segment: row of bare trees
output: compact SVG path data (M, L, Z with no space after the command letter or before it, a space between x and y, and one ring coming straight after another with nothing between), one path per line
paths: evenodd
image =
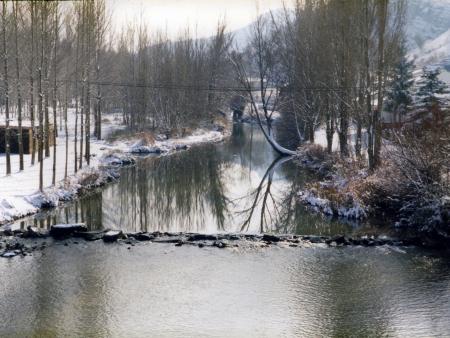
M43 158L49 158L51 146L53 143L53 167L52 184L56 182L58 117L60 131L64 120L66 143L65 176L67 177L69 133L67 123L67 113L69 102L76 101L75 106L81 110L76 109L75 137L80 136L79 153L75 149L75 171L83 165L83 156L88 164L90 159L91 111L91 94L94 88L89 84L92 74L99 74L101 70L99 62L107 22L105 4L103 0L68 3L29 0L25 2L19 1L2 1L2 32L3 70L1 80L4 100L2 105L5 115L5 137L6 175L11 173L10 145L13 137L17 138L19 157L19 170L24 170L24 144L23 121L29 121L29 126L30 158L31 165L35 165L36 153L39 164L39 189L43 191ZM95 117L95 135L100 137L101 92L97 90ZM11 135L11 121L19 132ZM78 132L78 116L80 120L80 131Z
M138 25L129 27L121 33L116 56L111 56L117 61L113 66L113 73L117 75L113 81L125 83L116 91L117 106L122 110L125 123L133 130L156 129L168 132L182 128L191 127L199 122L207 119L225 106L228 95L222 91L216 90L228 85L234 80L227 59L227 55L231 45L231 38L226 34L224 24L219 24L215 35L209 39L199 39L188 30L178 39L174 41L169 40L166 34L160 32L150 36L145 23L141 21Z
M348 143L348 135L352 126L356 129L354 154L361 157L361 147L363 140L363 130L367 131L367 151L370 168L374 168L380 163L381 133L381 115L386 84L399 57L404 36L404 31L406 2L402 0L397 1L381 0L297 0L294 11L286 9L281 13L260 16L253 26L252 37L247 53L250 66L245 72L242 67L243 63L236 56L234 61L240 80L248 89L252 97L248 79L252 75L260 81L259 92L262 103L262 111L270 130L272 113L277 110L282 112L283 132L290 132L290 138L314 142L315 130L325 125L328 144L328 152L332 150L333 135L337 132L339 136L339 145L342 156L346 157L350 155L351 150ZM277 149L284 153L289 153L282 149Z
M227 106L228 93L217 89L231 84L233 76L227 57L231 44L231 37L226 33L224 24L218 23L216 34L211 39L199 39L189 29L177 39L171 41L164 32L150 32L142 19L136 24L131 24L116 34L111 24L111 17L104 0L86 0L70 2L29 0L31 1L2 1L1 36L3 69L1 73L2 97L1 107L4 113L5 129L4 137L7 175L11 174L11 142L17 143L20 160L19 170L25 170L23 145L26 140L23 132L24 122L31 135L30 165L36 165L36 153L40 171L39 189L43 190L44 159L53 158L53 171L52 184L56 183L58 132L65 134L65 148L64 173L67 178L69 169L76 172L86 164L91 164L91 138L102 139L102 113L107 112L122 112L124 123L133 131L150 129L168 133L211 120L215 113ZM75 157L69 161L69 148ZM70 162L74 163L72 168L68 168Z

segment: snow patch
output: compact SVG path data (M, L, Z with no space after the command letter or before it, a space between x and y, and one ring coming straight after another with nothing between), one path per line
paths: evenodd
M367 217L367 212L363 206L361 206L359 202L354 201L351 207L341 205L337 205L331 201L325 198L318 197L315 192L308 190L298 192L298 197L301 202L310 206L316 211L329 215L343 217L351 219L363 219Z

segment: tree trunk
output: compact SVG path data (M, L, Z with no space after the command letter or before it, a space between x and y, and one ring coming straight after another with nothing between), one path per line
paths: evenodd
M56 181L56 174L57 138L56 140L57 132L57 54L58 32L58 3L56 1L54 11L55 9L54 28L54 44L53 67L53 120L54 124L53 139L53 158L52 179L52 184L55 185Z
M263 125L258 112L257 107L252 94L250 91L251 103L254 111L257 118L258 125L263 133L266 139L272 147L276 152L283 156L292 156L296 155L296 152L285 148L280 145L273 137L273 136L270 131L266 131Z
M36 143L35 128L35 119L34 112L35 114L34 105L34 55L35 49L34 51L35 43L34 39L35 27L35 2L31 0L30 4L31 20L31 46L30 69L30 111L31 133L31 143L32 147L31 152L31 165L35 164Z
M41 38L41 50L40 66L38 70L39 74L39 113L38 111L39 119L39 133L38 137L39 139L38 143L39 143L38 149L39 153L38 155L39 161L39 190L43 193L43 164L44 160L43 157L44 139L43 141L44 136L43 113L43 103L44 97L42 81L42 72L44 64L44 26L45 15L44 13L46 5L45 3L41 3Z
M330 155L332 153L333 143L333 139L335 130L334 125L334 118L333 118L331 113L327 113L326 129L327 147L327 151Z
M6 175L11 175L10 145L10 127L9 104L9 93L8 70L8 53L6 33L6 19L7 5L6 1L2 1L2 15L3 37L3 48L4 56L3 54L4 66L4 73L5 107L5 144L6 166Z
M18 128L18 133L19 133L18 137L19 157L19 169L22 171L24 168L24 156L23 141L22 118L22 101L20 81L19 51L18 42L18 1L13 2L14 20L15 57L16 65L16 78L17 84L16 90L17 90Z
M65 165L64 178L67 179L68 173L68 153L69 145L68 126L67 122L68 116L68 83L66 80L65 87L65 94L64 115L64 119L65 139ZM68 64L66 61L66 68L67 72L68 70L67 64ZM76 143L75 141L75 145L76 147Z
M379 0L378 7L379 5L378 22L378 56L377 79L377 85L378 97L377 108L374 113L374 145L373 166L374 168L380 165L381 159L380 159L382 131L381 128L381 112L383 108L384 88L384 53L385 45L384 41L385 39L386 19L388 3L388 0Z

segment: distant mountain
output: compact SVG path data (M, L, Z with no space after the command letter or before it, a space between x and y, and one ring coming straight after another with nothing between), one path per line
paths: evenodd
M421 48L417 48L411 52L410 56L411 55L415 60L416 65L420 67L428 65L438 66L450 71L450 29L438 36L437 38L426 41Z
M415 61L416 66L420 69L424 66L438 67L444 69L440 78L450 84L450 0L407 0L408 8L406 32L410 51L410 55ZM421 72L419 70L415 76L420 76Z
M421 49L428 41L433 40L450 29L450 0L407 0L407 18L406 31L408 43L410 50Z
M407 16L406 31L408 47L410 51L410 55L416 59L417 66L421 67L425 65L434 65L446 68L450 71L450 0L406 0L407 4ZM241 49L245 47L249 40L252 24L230 33L234 36L234 42L237 47ZM283 15L283 10L281 9L274 12L274 16ZM269 16L269 13L265 13L264 16ZM391 3L395 4L395 0Z
M252 29L254 22L253 22L245 26L230 33L233 37L233 41L235 46L239 49L241 49L245 48L249 41L250 41ZM268 18L266 19L270 19L272 15L276 18L282 16L284 19L285 13L284 9L280 8L272 11L273 12L269 12L262 14L262 16ZM288 11L288 15L294 13L292 12Z

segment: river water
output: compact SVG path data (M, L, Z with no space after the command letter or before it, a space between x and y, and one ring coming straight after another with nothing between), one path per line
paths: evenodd
M36 337L239 337L386 336L413 337L450 336L450 259L438 253L412 247L368 247L325 248L319 245L310 248L216 249L140 242L134 246L70 240L68 246L61 242L52 243L46 250L34 252L31 256L0 260L0 336ZM34 223L44 227L54 222L84 221L92 228L121 228L127 231L196 231L209 233L235 231L259 232L266 231L312 234L383 232L373 223L360 225L337 220L328 220L295 204L295 192L312 177L289 163L274 162L276 158L258 131L248 126L236 125L230 140L221 144L197 147L171 156L141 159L136 167L123 169L121 180L62 208L19 222L19 227Z
M291 161L286 162L278 157L264 138L257 126L235 124L231 138L223 143L197 146L185 151L162 157L149 156L139 159L136 166L122 169L120 181L91 193L75 202L67 204L61 208L46 212L17 223L16 226L25 227L33 223L38 226L46 228L55 223L84 222L93 230L100 229L122 229L128 232L141 231L195 232L208 233L233 232L248 232L252 233L269 232L307 234L350 234L356 232L366 233L383 231L382 227L374 227L372 221L362 225L347 221L330 219L311 212L296 203L296 194L302 186L313 178L312 174L305 170L301 170Z

